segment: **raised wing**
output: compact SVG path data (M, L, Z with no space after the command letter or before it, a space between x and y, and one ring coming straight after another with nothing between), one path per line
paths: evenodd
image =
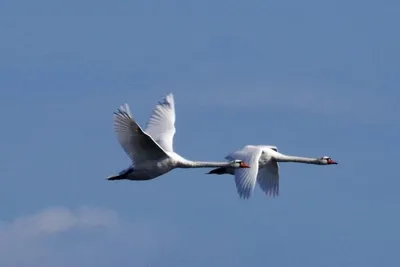
M174 127L176 117L175 114L175 110L174 99L172 93L170 93L163 98L156 106L153 111L151 116L148 121L145 132L149 134L164 150L169 152L173 152L173 138L176 131L175 126Z
M168 155L165 152L152 138L152 137L145 133L132 117L128 104L123 104L114 114L114 129L116 133L119 142L124 150L132 160L134 164L144 161L149 160L157 160Z
M256 147L258 147L264 150L265 149L271 149L275 151L276 152L278 152L278 150L276 146L268 145L259 145Z
M263 150L259 148L254 146L247 146L242 149L234 152L230 154L225 158L228 160L233 160L237 159L242 160L249 164L251 168L243 168L235 169L235 182L239 196L246 199L250 198L254 189L256 182L258 171L259 165L259 161L262 151Z
M259 185L262 190L267 196L271 196L274 197L279 196L279 165L277 161L272 159L271 159L266 166L265 166L259 170L257 177L257 181Z

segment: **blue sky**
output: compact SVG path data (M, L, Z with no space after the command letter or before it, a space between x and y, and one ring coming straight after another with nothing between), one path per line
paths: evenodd
M400 37L398 33L400 4L396 1L206 1L64 1L1 1L0 8L0 118L3 126L0 157L2 176L0 191L0 266L76 266L158 266L253 266L298 267L393 266L400 264L396 253L400 240L398 159L400 125L398 100L400 96ZM266 198L257 187L250 201L239 200L232 176L206 176L203 170L175 170L156 180L147 182L107 182L104 178L128 166L130 161L117 142L112 127L112 113L121 103L128 102L137 120L144 125L157 101L168 92L174 93L177 113L175 150L186 158L202 160L221 160L230 152L248 144L275 144L282 153L314 157L328 155L340 163L336 166L316 166L291 163L281 164L281 189L279 198Z

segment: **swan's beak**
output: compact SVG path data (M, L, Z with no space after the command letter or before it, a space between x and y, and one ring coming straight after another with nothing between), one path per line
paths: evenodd
M328 164L339 164L337 162L331 159L329 159L328 162Z
M247 163L243 162L241 162L240 167L243 168L250 168L250 167Z

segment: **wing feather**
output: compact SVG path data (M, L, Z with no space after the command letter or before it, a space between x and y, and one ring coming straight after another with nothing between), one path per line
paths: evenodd
M128 105L124 103L114 114L114 129L116 133L119 142L123 149L131 159L136 164L142 161L151 160L157 160L168 155L165 152L152 138L152 137L145 133L133 118Z
M278 152L277 146L267 145L258 145L256 146L264 150L264 149L268 150L266 149L271 149L275 151L276 152Z
M173 152L173 140L176 129L174 124L176 119L175 110L174 98L172 92L163 98L156 106L153 111L151 116L148 121L145 131L147 133L166 151Z
M277 161L272 159L265 166L259 170L257 177L257 181L261 189L267 196L271 196L274 197L279 196L279 165Z
M242 149L234 152L228 155L225 159L232 160L238 159L244 161L250 165L250 168L243 168L235 169L235 182L238 194L242 198L246 199L250 198L254 190L256 182L258 172L259 164L259 159L261 155L262 151L261 149L253 146L247 146Z

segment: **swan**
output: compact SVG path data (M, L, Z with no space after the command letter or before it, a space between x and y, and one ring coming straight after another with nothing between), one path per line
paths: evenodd
M328 156L324 156L319 158L310 158L286 155L279 153L276 146L258 145L248 145L243 148L232 153L225 157L226 160L239 159L245 161L252 167L248 169L240 169L236 170L229 167L221 167L214 169L206 174L215 174L219 175L224 174L230 174L235 176L235 183L239 197L247 199L251 196L257 182L262 190L265 194L274 197L279 195L279 166L278 162L295 162L320 165L326 165L339 164Z
M131 114L128 104L121 105L114 114L114 128L119 142L123 149L130 158L132 162L131 166L123 170L116 175L109 176L106 180L150 180L167 173L173 169L178 168L196 168L219 167L224 167L232 169L241 168L251 168L245 161L238 159L233 159L229 162L205 162L188 160L182 157L173 151L173 139L175 132L175 106L173 96L171 92L162 98L153 110L152 114L149 119L145 131L140 127Z

